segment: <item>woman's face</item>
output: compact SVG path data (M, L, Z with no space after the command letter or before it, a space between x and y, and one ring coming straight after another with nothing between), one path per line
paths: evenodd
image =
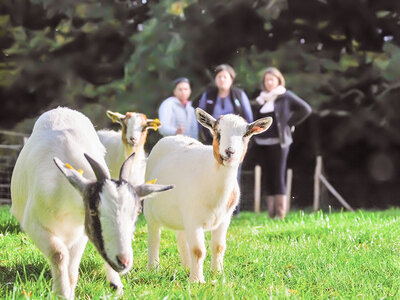
M267 73L264 78L264 86L267 92L268 92L274 89L279 86L279 79L275 76L271 74Z
M191 91L190 84L186 82L182 82L177 84L174 90L174 95L179 101L183 103L187 101L189 98L191 94Z
M232 77L230 75L227 71L223 70L218 73L215 78L215 83L219 90L228 90L231 88L233 81Z

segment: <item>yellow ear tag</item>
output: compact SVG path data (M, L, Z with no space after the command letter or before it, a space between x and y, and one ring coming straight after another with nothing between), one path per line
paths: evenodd
M154 129L156 131L157 131L161 123L160 123L159 119L155 119L155 124L156 122Z
M76 169L69 164L67 163L65 163L65 167L67 167L69 169L75 170L81 175L83 175L83 170L81 169L76 170Z
M146 184L155 184L157 182L157 178L146 182Z

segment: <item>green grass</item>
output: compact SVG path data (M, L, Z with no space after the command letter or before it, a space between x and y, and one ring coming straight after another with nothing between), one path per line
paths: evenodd
M160 252L160 268L151 272L146 269L147 250L146 244L147 231L143 217L138 221L134 246L134 264L132 270L122 278L125 287L123 299L282 299L286 298L299 299L359 299L400 298L400 209L391 209L384 211L359 211L355 213L343 212L321 213L306 213L302 211L292 212L282 221L268 219L265 213L257 214L242 212L239 217L233 218L227 237L227 249L223 274L211 274L210 269L210 251L208 251L204 267L207 284L194 284L189 282L187 272L181 268L173 231L163 230ZM55 298L51 293L52 281L48 263L26 234L20 231L18 224L9 212L9 207L4 206L0 208L0 299L27 298ZM102 268L102 260L89 242L82 260L80 270L80 277L76 292L77 298L86 299L113 298L117 296L108 286ZM211 235L207 234L208 241Z

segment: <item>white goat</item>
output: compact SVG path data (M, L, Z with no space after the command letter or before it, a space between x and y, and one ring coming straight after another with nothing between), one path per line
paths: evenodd
M122 285L118 273L126 273L131 268L133 259L131 238L141 206L140 199L152 193L169 189L172 186L148 185L132 186L126 179L134 159L134 155L128 158L121 169L119 181L110 179L110 175L104 160L104 147L100 142L95 130L89 119L79 112L64 108L58 108L42 114L34 125L32 134L18 157L13 173L11 182L12 212L23 228L48 259L51 265L54 292L68 299L73 299L78 276L78 269L88 238L92 241L106 262L107 276L113 286L122 291ZM83 170L84 177L70 165ZM70 163L65 165L62 161ZM72 185L68 184L67 179Z
M135 152L135 161L133 167L134 172L129 177L129 181L133 184L140 184L144 183L146 163L146 158L144 148L147 135L149 129L157 130L162 124L157 120L148 119L144 114L138 113L128 112L124 115L117 112L106 111L106 115L115 123L119 123L122 127L122 131L102 130L98 131L97 133L102 143L106 149L105 159L110 171L112 178L117 178L119 170L125 159Z
M266 131L272 122L272 118L263 118L249 124L241 117L233 115L225 115L216 120L204 111L198 108L196 110L197 120L211 131L213 135L213 146L207 146L191 138L182 136L172 136L161 139L153 148L148 158L146 174L146 179L157 178L159 183L170 182L176 186L171 192L158 195L144 203L144 213L148 227L148 267L153 267L158 263L160 236L160 228L164 226L177 231L178 246L184 267L190 267L190 277L192 281L204 282L203 266L206 250L204 239L204 231L212 231L212 237L211 242L212 256L211 266L213 271L223 271L223 258L226 246L226 234L230 221L232 213L239 200L240 192L237 180L238 167L246 152L250 136Z

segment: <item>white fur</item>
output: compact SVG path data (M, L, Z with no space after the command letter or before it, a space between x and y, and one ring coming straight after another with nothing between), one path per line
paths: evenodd
M88 239L85 233L85 206L80 193L71 185L53 162L53 158L57 157L77 169L83 169L83 177L73 170L82 184L96 182L96 177L91 166L85 158L84 153L96 160L105 170L107 177L100 192L99 213L106 256L113 264L118 266L117 255L126 259L127 265L117 271L124 273L131 269L133 257L131 243L131 238L138 212L140 208L138 195L128 190L127 184L118 185L109 179L109 173L104 158L105 150L99 139L93 126L87 117L80 113L66 108L58 108L42 114L35 124L32 134L18 157L13 173L11 182L12 212L23 228L30 236L37 246L49 260L52 269L53 285L53 291L68 299L74 298L74 292L78 277L79 264ZM122 289L122 284L116 271L106 264L107 277L118 289Z
M122 164L128 156L135 152L135 157L134 172L131 173L130 182L135 185L144 183L146 163L146 157L144 147L147 135L147 129L143 130L145 125L144 121L145 115L138 113L128 113L125 115L120 115L120 117L117 121L114 117L113 121L119 123L123 126L126 126L126 135L124 135L122 131L100 130L97 133L102 143L106 149L106 153L105 160L110 169L111 177L114 178L118 178L120 169Z
M148 226L148 266L153 267L158 263L160 234L160 228L164 226L178 231L177 236L182 262L185 267L190 266L190 280L204 282L203 266L206 250L204 239L204 231L212 231L211 247L212 255L211 267L213 271L223 271L223 258L226 246L226 234L230 221L232 213L239 200L240 192L237 180L238 168L247 146L247 142L252 134L259 133L267 129L271 123L269 118L260 120L250 124L240 117L232 115L225 115L217 121L200 109L196 109L196 113L199 121L213 132L215 140L218 132L220 136L220 143L214 141L213 146L206 146L191 138L183 136L172 136L161 139L152 150L148 158L146 179L157 178L159 183L167 182L175 184L176 188L169 193L161 194L147 201L144 205L144 213ZM215 152L223 158L218 161L215 156ZM234 153L228 157L227 149ZM257 125L264 123L262 130Z

